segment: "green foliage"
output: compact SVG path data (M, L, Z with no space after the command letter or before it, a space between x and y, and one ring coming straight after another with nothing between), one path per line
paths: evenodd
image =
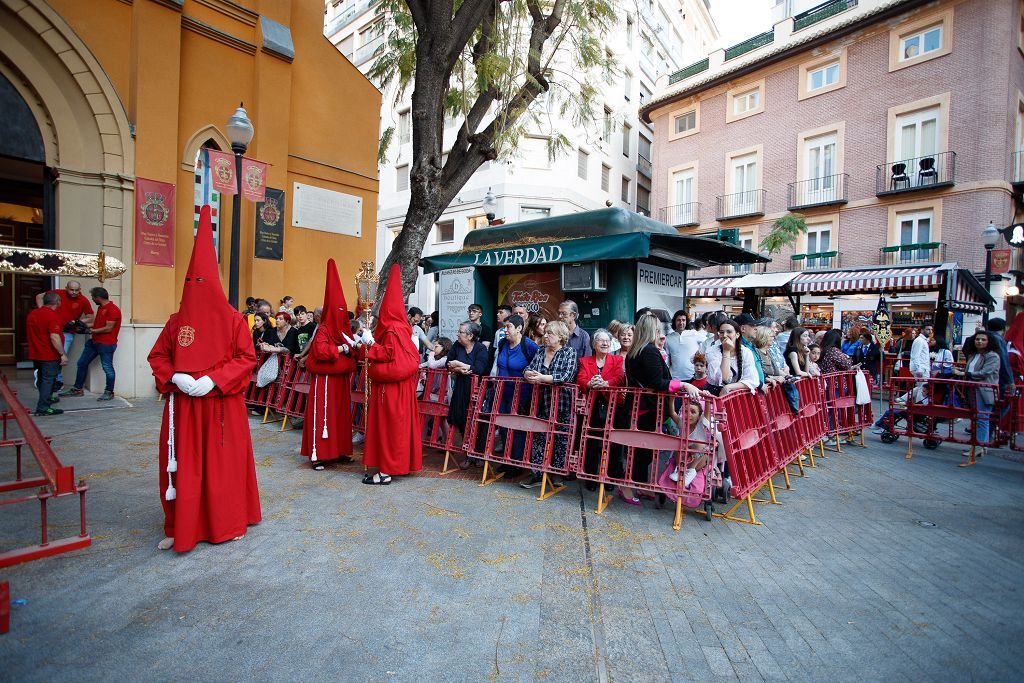
M806 234L807 226L803 215L798 213L789 213L775 220L771 229L760 242L760 249L771 254L776 254L786 247L794 245L801 234Z
M624 14L616 11L615 0L461 0L454 3L451 17L479 2L495 2L495 12L480 22L464 46L448 77L448 89L441 104L446 115L459 121L467 138L487 149L489 158L507 158L514 154L519 141L527 134L548 138L548 150L552 158L571 147L570 141L557 128L560 119L568 118L577 130L598 130L603 116L598 84L620 76L613 55L607 49L607 33ZM386 48L374 63L368 75L397 104L402 102L417 74L416 61L418 31L436 32L437 38L447 37L448 26L417 27L405 0L382 0L377 10L389 27L385 31ZM554 30L538 45L534 29L539 26L554 26ZM484 115L468 120L476 104L486 106ZM556 12L557 26L550 19Z
M384 164L387 157L387 152L393 139L395 128L394 126L390 126L382 132L381 138L379 143L377 159L378 164Z

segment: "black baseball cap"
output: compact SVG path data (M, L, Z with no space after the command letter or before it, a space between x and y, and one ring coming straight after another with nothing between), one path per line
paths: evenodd
M746 325L756 326L756 322L754 318L748 313L744 312L736 316L735 320L736 324L741 326Z

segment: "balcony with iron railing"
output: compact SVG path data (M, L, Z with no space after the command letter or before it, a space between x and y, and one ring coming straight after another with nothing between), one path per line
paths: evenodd
M326 24L324 34L329 37L333 35L341 29L353 21L360 15L380 0L357 0L353 5L335 17Z
M798 31L818 23L850 9L857 7L859 0L830 0L819 5L794 15L793 18L794 22L793 31Z
M757 264L746 263L742 264L725 264L719 267L719 273L722 275L741 275L753 273L766 273L768 263L755 263Z
M710 68L710 59L707 57L699 61L675 72L670 76L669 81L670 85L686 79L699 73L706 71Z
M760 189L742 192L716 197L716 219L720 221L757 216L764 216L767 190Z
M636 167L637 171L650 179L653 179L653 170L651 161L642 154L638 154L638 159Z
M956 168L956 153L951 151L914 158L888 162L876 167L876 196L900 193L954 186L955 182Z
M1017 185L1024 183L1024 150L1014 152L1012 160L1013 168L1013 184Z
M661 221L677 228L694 226L700 224L700 203L696 202L692 202L671 206L661 208L659 217Z
M789 183L787 204L790 211L801 209L847 203L847 174L836 174L827 176Z
M918 263L940 263L945 261L946 244L941 242L922 242L920 243L912 243L882 247L879 251L879 265L902 265Z
M650 208L641 204L638 202L636 206L636 211L637 213L649 218L651 215Z
M774 28L772 30L759 34L730 47L725 49L724 54L724 60L728 61L748 53L761 47L771 44L774 40Z
M795 254L790 257L790 271L823 270L841 268L841 256L840 252L834 250L821 252Z

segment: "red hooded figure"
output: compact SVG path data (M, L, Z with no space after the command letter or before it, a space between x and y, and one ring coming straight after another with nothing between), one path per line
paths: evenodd
M243 395L256 362L249 330L243 317L229 305L222 288L213 243L210 206L203 206L178 312L170 316L148 357L159 392L167 395L161 429L159 459L161 499L165 515L164 532L177 552L189 551L200 541L218 543L244 535L248 525L259 523L261 514L249 426Z
M356 367L347 339L352 334L347 306L334 259L329 259L321 321L314 336L306 364L310 374L310 386L303 427L301 454L309 456L314 469L322 469L324 461L339 460L350 461L353 452L351 414L351 379Z
M422 468L421 432L416 393L420 361L418 347L412 336L412 330L406 315L400 271L397 264L392 266L379 312L377 325L373 332L375 343L366 350L370 388L364 456L364 463L367 467L378 468L381 474L403 475L418 471ZM382 479L371 476L364 479L364 483L387 483Z

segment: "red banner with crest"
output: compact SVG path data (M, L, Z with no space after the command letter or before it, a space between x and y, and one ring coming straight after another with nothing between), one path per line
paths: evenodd
M210 178L213 189L224 195L233 195L237 193L237 180L235 176L235 157L231 153L208 149Z
M175 193L175 184L136 178L135 187L135 235L134 262L138 265L148 265L170 267L174 267Z
M240 188L243 199L255 202L265 202L266 179L267 163L244 157L242 158L242 168Z

